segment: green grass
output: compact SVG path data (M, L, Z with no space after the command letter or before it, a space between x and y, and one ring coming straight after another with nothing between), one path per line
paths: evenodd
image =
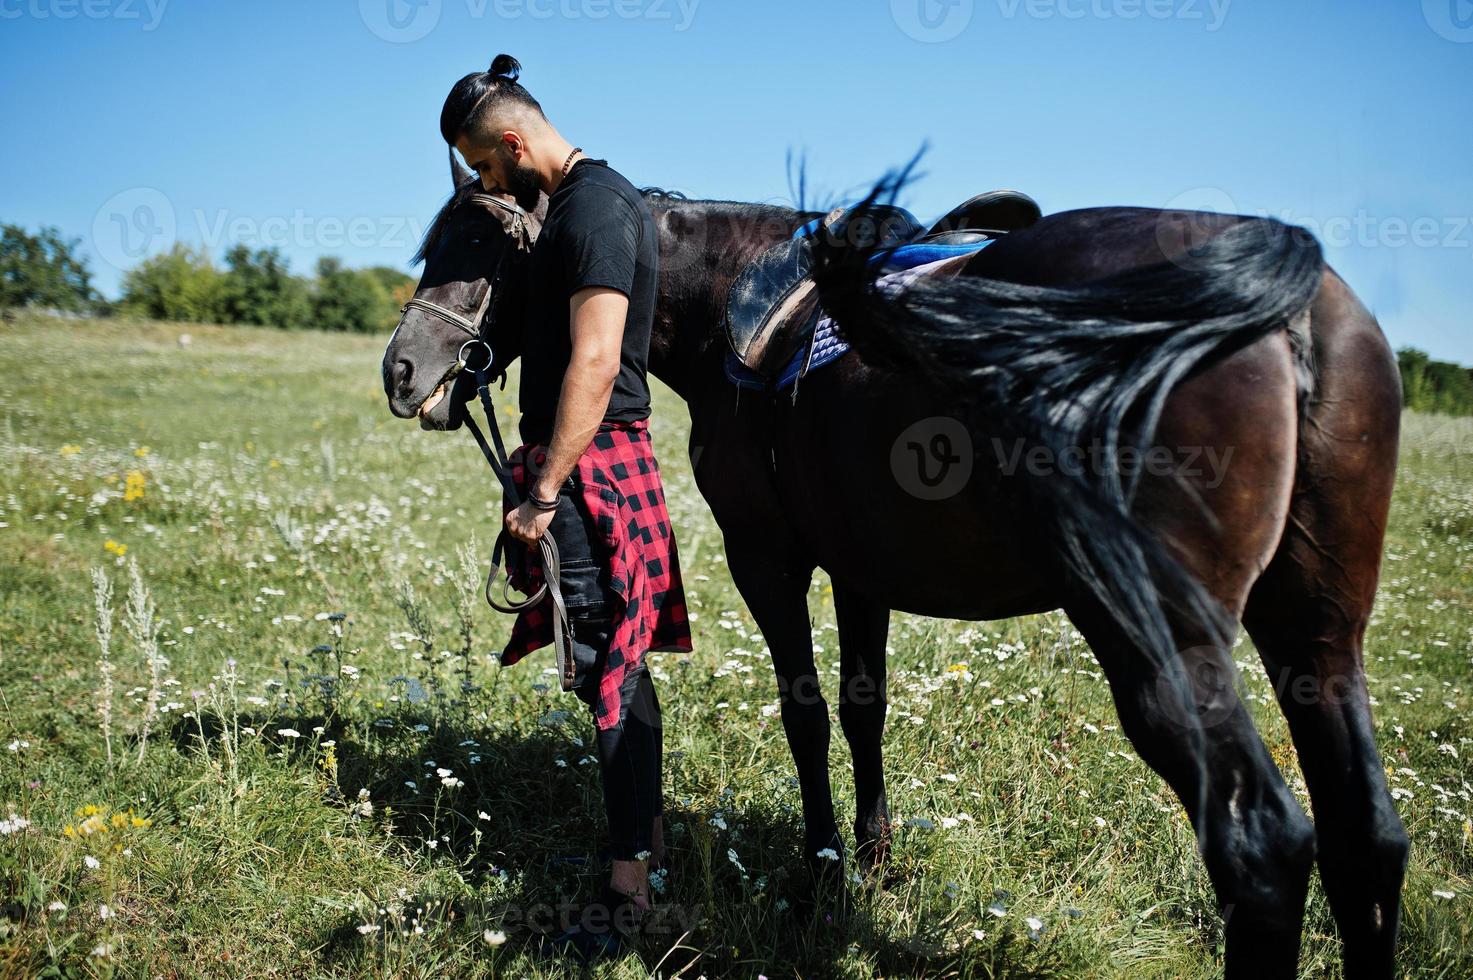
M0 975L565 975L569 964L537 958L532 940L539 914L590 893L599 879L600 793L583 706L549 686L549 654L502 671L493 661L510 623L472 600L468 643L457 612L467 582L456 547L474 538L483 561L500 516L492 478L465 434L427 434L387 413L377 378L380 339L251 329L107 322L79 324L27 316L0 329L0 816L30 821L0 837ZM854 887L852 915L834 921L799 860L800 808L763 644L726 574L717 533L686 466L684 406L659 389L654 426L694 611L695 653L652 656L665 714L672 880L657 927L628 959L598 968L598 975L908 975L1197 977L1220 973L1221 921L1179 806L1121 735L1098 666L1060 614L981 625L893 617L887 772L897 834L890 885ZM1470 671L1473 660L1473 422L1409 415L1382 590L1367 649L1381 746L1412 841L1400 962L1409 977L1473 976ZM122 621L133 560L158 607L161 701L141 745L150 672ZM1303 799L1294 753L1256 657L1245 642L1236 653L1265 740ZM113 721L105 738L91 568L113 581ZM1305 976L1339 976L1338 941L1316 880L1301 963ZM831 593L821 577L809 601L831 695L838 659ZM847 751L835 721L831 761L842 827L853 823ZM68 834L87 805L148 820L147 826ZM405 582L428 623L417 636L403 610ZM137 472L143 495L124 500L129 472ZM435 769L448 769L465 785L446 789Z

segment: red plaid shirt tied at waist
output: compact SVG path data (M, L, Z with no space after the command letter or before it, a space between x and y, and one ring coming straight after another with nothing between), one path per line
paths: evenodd
M577 471L586 506L611 562L611 585L618 598L610 628L610 644L595 710L596 727L607 730L619 721L619 690L627 671L637 668L649 650L690 651L692 644L676 546L646 421L604 424L578 462ZM507 667L530 653L553 642L550 597L518 615L500 661ZM509 456L512 478L524 498L527 490L529 455L534 471L546 463L546 446L523 444ZM541 584L541 569L535 564L509 571L512 586L528 595Z

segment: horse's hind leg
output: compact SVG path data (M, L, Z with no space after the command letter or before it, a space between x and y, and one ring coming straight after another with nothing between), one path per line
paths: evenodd
M890 824L884 781L882 740L887 710L885 649L890 609L835 582L834 597L841 652L839 719L851 752L856 793L855 850L862 865L871 866L882 861L889 854Z
M1179 656L1165 665L1154 662L1090 601L1065 605L1106 671L1124 731L1145 761L1168 781L1186 807L1224 919L1226 975L1263 980L1296 975L1304 905L1314 858L1314 830L1261 740L1236 689L1232 651L1212 646L1202 625L1181 620L1172 623ZM1144 525L1170 546L1184 566L1234 616L1240 616L1251 587L1276 550L1290 506L1297 436L1294 363L1286 340L1278 336L1246 348L1179 386L1163 416L1155 442L1166 447L1200 447L1223 464L1216 474L1185 466L1179 476L1195 485L1197 500L1170 478L1143 481L1135 503ZM1180 671L1190 685L1190 703L1178 698ZM1198 499L1214 519L1205 520Z
M1234 689L1231 651L1189 644L1183 658L1195 705L1177 700L1170 677L1127 639L1109 618L1088 605L1067 610L1106 672L1124 732L1145 762L1168 782L1186 807L1225 922L1225 977L1263 980L1296 976L1304 907L1314 856L1313 828L1280 774Z
M1401 406L1397 369L1378 326L1339 280L1330 275L1313 309L1312 322L1319 381L1303 430L1290 521L1275 558L1250 595L1243 619L1262 657L1290 727L1312 803L1322 881L1342 936L1346 977L1391 977L1408 840L1388 791L1373 732L1363 662L1362 639L1373 604L1395 468Z

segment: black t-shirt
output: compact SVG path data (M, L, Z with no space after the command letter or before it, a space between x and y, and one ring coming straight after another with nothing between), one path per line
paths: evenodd
M580 289L605 286L625 294L630 301L622 339L621 364L604 417L606 421L633 421L651 415L646 369L657 287L658 241L653 217L640 192L602 160L583 159L576 162L550 199L546 218L531 255L528 319L525 325L520 388L521 432L524 441L544 443L551 439L563 380L571 356L570 299Z

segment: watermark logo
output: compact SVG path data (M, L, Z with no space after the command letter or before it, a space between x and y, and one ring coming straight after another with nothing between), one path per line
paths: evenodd
M1087 445L1071 446L1057 452L1043 445L1030 445L1024 438L1008 442L993 436L990 443L999 472L1010 477L1021 473L1037 478L1046 478L1060 474L1073 478L1114 476L1129 482L1143 475L1189 481L1208 490L1219 488L1225 480L1236 446L1153 446L1142 448L1129 445L1108 446L1097 440Z
M970 24L974 11L974 0L891 0L892 18L901 31L913 39L925 43L940 43L954 39Z
M890 461L893 474L901 487L916 498L924 500L943 500L954 496L964 488L970 479L974 463L974 454L970 435L965 425L958 419L946 417L931 417L914 423L903 431L892 446Z
M139 21L144 32L152 32L159 27L169 0L0 0L0 20L16 20L24 18L39 20L70 20L80 17L92 20Z
M1075 21L1084 19L1107 20L1137 20L1142 18L1163 21L1201 22L1207 32L1212 33L1222 28L1233 0L996 0L1002 18L1013 19L1021 15L1035 20L1058 19Z
M1473 43L1473 0L1423 0L1422 5L1424 18L1433 31L1445 39L1457 43Z
M1473 214L1380 214L1361 208L1351 212L1323 215L1297 213L1291 209L1253 212L1240 209L1229 194L1220 188L1203 187L1187 190L1167 201L1156 222L1156 237L1162 252L1182 268L1193 268L1197 264L1212 259L1211 241L1226 227L1219 216L1236 214L1273 219L1281 223L1258 222L1255 230L1264 237L1265 246L1271 245L1276 236L1306 235L1314 237L1329 248L1388 249L1473 248Z
M1209 729L1229 719L1239 704L1239 676L1231 656L1225 651L1212 646L1198 646L1179 651L1181 675L1164 670L1157 677L1154 694L1160 718L1181 729L1191 729L1200 726Z
M527 19L535 21L562 20L638 20L671 24L676 32L685 32L692 26L700 0L464 0L465 15L476 21L492 18L501 21ZM441 19L443 0L359 0L360 17L374 35L392 43L410 43L424 38L438 26Z
M101 260L118 269L127 269L145 257L159 245L177 240L177 225L175 211L168 197L155 188L137 187L125 190L111 197L96 213L92 228L92 245Z
M91 244L100 259L123 271L178 242L189 241L218 256L236 244L253 249L297 249L312 250L383 249L406 254L420 240L425 230L423 221L405 216L381 215L314 215L302 209L263 217L238 214L226 209L179 211L162 191L145 186L119 192L102 205L93 218Z
M359 0L359 10L362 21L375 36L392 43L408 43L420 40L429 34L439 23L443 0Z

